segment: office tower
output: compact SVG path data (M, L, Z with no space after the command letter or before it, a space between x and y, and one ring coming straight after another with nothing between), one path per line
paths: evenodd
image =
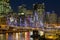
M24 28L25 24L25 20L26 8L25 4L20 5L22 6L18 6L18 11L19 9L18 14L20 18L20 26L23 26Z
M37 10L38 4L33 4L33 16L34 26L32 27L38 27L38 24L37 23L39 22L38 18L38 14Z
M40 27L40 25L38 17L38 14L35 10L34 15L34 27Z
M44 11L45 13L44 7L44 3L40 4L36 3L38 4L34 4L33 6L34 10L34 13L33 13L35 17L36 20L34 21L38 20L39 21L35 24L39 25L37 24L41 25L38 27L43 27L43 21L44 17L43 19L44 15ZM36 15L35 16L35 14L36 14ZM38 24L38 22L39 22L39 23Z
M48 27L56 27L57 25L57 14L53 11L51 12L47 12L46 17L46 22Z
M38 13L38 17L41 19L42 19L44 15L45 9L44 3L38 4L38 3L34 5L34 11L35 9Z
M26 14L26 18L27 24L30 24L28 26L32 27L33 15L33 11L31 10L27 10Z
M0 15L4 14L8 14L8 12L12 11L11 7L9 3L9 0L0 0Z
M45 7L43 2L42 4L38 4L38 6L37 11L40 16L42 16L44 14L45 10Z
M25 14L22 13L19 17L20 17L20 24L22 25L19 25L24 27L25 25ZM22 16L22 14L23 14L23 15Z
M50 12L46 12L45 21L47 23L49 23L49 20Z
M31 17L33 14L33 10L28 10L27 8L26 12L26 16L30 15Z
M38 18L40 21L40 27L44 27L44 21L45 11L45 7L44 3L40 3L42 4L38 4L37 13L38 11Z
M53 10L50 18L51 18L51 23L56 24L57 22L57 15Z
M38 9L37 9L40 22L40 26L43 27L44 27L44 22L45 10L45 6L43 2L42 4L40 4L38 5Z
M58 23L57 22L57 15L53 10L49 17L49 23L54 24Z
M18 13L26 13L26 5L24 4L20 5L22 6L18 6Z
M32 18L33 14L33 11L31 10L26 9L26 5L23 4L17 8L19 8L19 13L17 14L21 16L21 12L22 14L23 12L25 17L22 19L26 19L24 20L25 26L31 27L32 26L31 23L33 16Z

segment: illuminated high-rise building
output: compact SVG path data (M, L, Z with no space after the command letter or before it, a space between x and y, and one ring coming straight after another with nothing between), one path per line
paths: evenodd
M30 22L33 12L32 10L28 10L26 9L26 5L24 4L20 5L22 6L18 6L19 9L18 14L20 17L20 25L23 26L23 24L26 28L26 26L30 26Z
M3 14L7 13L11 11L12 11L10 4L9 5L9 0L0 0L0 15Z
M33 16L33 10L26 10L27 12L26 11L26 16Z
M48 27L55 27L56 24L57 26L57 14L53 11L51 12L47 12L46 15L46 20L45 20L48 25Z
M26 13L26 5L24 4L20 5L22 6L18 6L18 15L20 15L22 13Z
M20 26L25 26L25 21L26 9L26 5L24 4L20 5L22 6L18 6L18 14L20 18L19 17L20 22Z
M49 16L49 23L53 24L57 23L57 16L55 12L53 10L52 12Z
M40 27L44 26L43 25L43 21L44 17L43 19L44 15L44 11L45 13L44 7L45 9L44 4L45 3L40 4L36 3L38 4L33 4L34 12L33 12L35 20L36 21L37 19L36 25L40 24L39 28Z
M53 11L51 12L46 12L45 20L47 27L55 27L56 24L57 26L57 14Z
M37 10L40 16L41 15L44 13L45 9L44 3L40 4L38 4L38 6Z
M40 18L44 15L45 9L44 3L40 4L33 4L34 7L34 11L35 9L38 13L39 18L42 19Z
M51 13L50 12L46 12L45 18L45 22L48 23L49 23L49 18Z

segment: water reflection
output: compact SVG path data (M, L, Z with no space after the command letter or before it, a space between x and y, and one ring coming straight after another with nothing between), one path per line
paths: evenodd
M0 34L0 40L6 40L5 34Z
M8 36L8 40L13 40L12 37L13 39L12 34L13 33L9 33Z
M18 35L19 37L18 33L7 33L3 34L0 34L0 40L19 40L19 39Z
M25 40L25 38L28 37L24 35L28 35L24 33L26 32L20 32L18 33L8 33L0 34L0 40ZM27 38L27 40L28 40L28 39Z
M31 35L33 35L33 33L32 32L19 32L19 33L4 33L4 34L0 34L0 40L35 40L35 39L31 38ZM49 40L50 39L40 38L41 40ZM59 38L58 39L59 40ZM51 40L53 40L51 39ZM36 39L37 40L37 39Z

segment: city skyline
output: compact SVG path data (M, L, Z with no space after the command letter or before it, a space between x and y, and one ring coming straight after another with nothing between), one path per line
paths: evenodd
M50 12L55 11L60 17L60 11L59 13L60 7L59 9L60 5L59 6L60 1L58 0L29 0L31 1L27 0L10 0L10 4L14 11L17 11L16 8L17 10L17 7L23 4L26 4L27 8L28 9L32 9L33 7L31 6L35 3L45 3L45 10Z

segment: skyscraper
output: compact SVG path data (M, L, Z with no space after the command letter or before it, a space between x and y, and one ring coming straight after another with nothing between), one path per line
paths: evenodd
M55 12L53 10L52 13L50 15L49 19L50 23L54 24L57 23L57 16Z
M51 12L47 12L46 15L46 21L47 27L56 27L57 25L57 16L55 12L53 11Z
M26 13L26 6L27 5L23 4L19 6L18 7L18 12L21 13Z
M49 24L49 22L50 12L46 12L45 18L45 22Z
M36 3L38 4L33 4L34 11L33 15L34 14L36 20L35 21L37 20L39 22L38 25L40 22L40 26L43 26L43 21L44 17L43 19L44 15L44 11L45 13L44 7L44 3L40 4Z
M0 0L0 15L3 14L7 13L11 11L12 11L10 4L9 5L9 0Z
M35 11L36 9L38 13L41 14L45 11L45 7L44 3L39 4L37 3L32 5L34 6L33 7Z

